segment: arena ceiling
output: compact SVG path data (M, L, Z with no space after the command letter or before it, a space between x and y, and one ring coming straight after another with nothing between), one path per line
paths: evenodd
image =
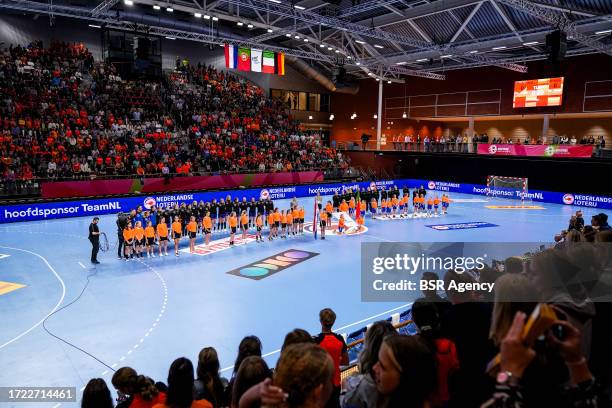
M490 65L521 72L526 71L525 62L547 58L545 36L558 28L568 35L567 56L597 53L612 55L612 0L336 0L330 3L319 0L104 0L100 2L88 0L0 0L0 8L88 20L93 24L146 32L171 38L180 38L212 44L228 43L282 51L331 73L337 66L344 66L350 74L358 78L376 77L395 81L406 75L443 79L444 71Z

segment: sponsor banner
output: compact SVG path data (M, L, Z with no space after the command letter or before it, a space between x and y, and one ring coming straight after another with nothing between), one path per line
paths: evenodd
M204 190L259 186L265 186L289 184L299 184L321 182L324 177L323 172L317 171L291 172L205 176L177 177L166 179L162 177L154 178L146 178L143 183L138 179L73 181L51 182L43 182L41 188L43 198L66 198L100 196L147 193L166 193L174 191Z
M508 144L478 144L477 153L485 155L508 156L525 156L548 157L579 158L592 158L593 150L593 145L530 145Z
M0 223L43 220L72 217L92 216L129 211L138 207L150 208L154 205L158 207L170 207L185 202L218 200L227 196L258 200L264 198L270 198L274 200L310 197L318 195L328 196L345 191L350 188L366 188L376 185L379 189L384 186L386 190L396 186L401 189L405 186L412 188L424 187L432 190L451 194L460 193L481 196L487 196L487 189L485 185L418 179L401 179L368 182L314 184L250 189L198 192L183 194L150 194L139 196L96 199L87 199L42 203L34 203L0 206ZM612 209L612 197L580 194L530 190L524 198L535 202L552 203L604 209ZM503 198L520 199L523 192L516 190L497 190L492 192L494 198Z
M464 223L443 224L433 225L425 225L432 229L440 231L455 230L470 229L483 228L494 227L498 227L499 225L494 224L486 222L468 222Z
M582 194L543 191L530 189L525 196L525 200L529 200L538 202L571 205L604 209L612 209L612 197ZM401 187L405 183L411 188L416 188L423 186L431 190L440 191L446 193L458 193L487 196L487 185L437 181L421 179L409 179L407 180L396 180L395 183ZM506 198L520 200L522 195L524 194L522 190L503 189L491 191L490 197L499 198Z
M320 254L318 253L293 249L288 250L272 256L232 270L226 273L233 275L256 280L260 280L282 271L288 268L303 262Z

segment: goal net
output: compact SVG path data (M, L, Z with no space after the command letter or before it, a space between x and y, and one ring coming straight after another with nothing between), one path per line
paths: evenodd
M487 186L486 193L488 199L495 198L503 198L519 200L523 202L528 200L528 179L521 177L512 177L489 175L487 178Z

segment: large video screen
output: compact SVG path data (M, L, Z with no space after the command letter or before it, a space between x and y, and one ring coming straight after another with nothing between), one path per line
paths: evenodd
M547 107L548 106L561 106L564 80L564 77L557 77L555 78L548 78L520 81L516 81L514 85L513 108Z

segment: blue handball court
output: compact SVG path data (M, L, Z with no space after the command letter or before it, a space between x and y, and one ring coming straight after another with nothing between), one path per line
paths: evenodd
M117 259L115 215L103 215L100 221L100 229L107 234L110 248L99 256L101 263L95 266L89 262L90 246L87 236L89 217L5 224L0 227L0 308L2 327L0 334L1 386L18 385L75 386L78 394L90 378L103 377L109 384L113 369L127 365L156 379L165 379L169 362L182 355L196 361L199 350L208 345L217 349L225 375L229 375L238 344L244 335L255 334L261 338L267 362L274 365L285 334L298 326L314 334L319 332L318 311L329 306L337 312L336 331L346 334L359 330L370 323L409 310L411 298L398 302L363 302L361 296L361 243L373 242L551 242L554 235L566 227L568 218L579 208L571 205L538 203L535 209L491 208L518 204L515 200L499 199L486 200L481 195L451 194L452 203L447 215L429 218L383 220L366 217L364 232L339 237L329 230L326 240L315 239L307 221L304 234L260 243L250 237L231 248L227 247L227 234L214 234L213 241L214 250L190 254L184 239L179 258L170 250L168 256L126 261ZM290 266L266 276L259 264L276 255L284 257ZM306 209L306 220L312 220L313 198L304 198L299 201ZM280 209L289 207L289 200L275 201ZM585 209L585 220L601 211ZM466 224L457 229L449 228L445 224ZM196 244L204 244L200 234Z

